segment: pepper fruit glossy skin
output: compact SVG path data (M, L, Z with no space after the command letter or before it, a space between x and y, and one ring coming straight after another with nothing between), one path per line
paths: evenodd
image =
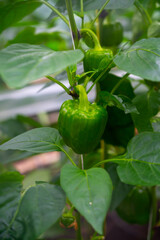
M85 72L98 70L100 71L107 67L112 60L113 58L113 54L112 50L108 49L90 49L86 51L85 56L83 61L84 69Z
M110 24L105 24L100 27L100 42L103 47L106 47L117 46L122 42L123 38L123 28L121 24L122 23L116 22L118 23Z
M60 110L58 122L59 127L59 131L66 145L72 148L75 152L79 154L83 154L91 152L98 144L105 128L107 120L107 116L108 116L107 112L103 107L99 106L95 103L91 104L85 96L85 100L80 91L80 100L68 100L63 103ZM84 91L83 87L79 85L83 93Z
M110 64L113 58L113 54L112 50L108 49L104 49L100 48L102 49L90 49L86 51L85 56L83 60L84 71L86 72L93 71L97 71L92 77L92 81L95 81L99 76L106 68L110 65L108 71L107 69L106 73L98 80L101 81L105 80L106 76L110 70L110 68L114 67L115 66L113 62L111 65ZM91 75L90 73L89 75Z
M85 42L91 49L90 49L85 52L85 55L83 61L84 71L87 72L94 71L98 72L93 75L92 78L93 82L99 75L99 74L107 68L111 68L114 66L113 62L111 65L113 66L110 66L111 61L112 63L113 58L113 53L111 49L103 49L100 44L98 39L94 32L89 29L81 29L81 35ZM91 75L90 73L89 75ZM88 44L89 43L91 44Z
M150 194L148 189L144 188L138 188L136 187L132 189L132 190L117 208L117 212L122 219L132 224L144 224L148 223L149 219L151 203L151 199Z

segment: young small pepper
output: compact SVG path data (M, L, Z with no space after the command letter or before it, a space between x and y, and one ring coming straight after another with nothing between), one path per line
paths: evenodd
M79 85L76 87L79 92L79 100L68 100L63 103L60 110L58 121L59 127L59 131L64 140L65 144L72 148L76 153L81 154L89 153L97 146L104 131L107 120L108 115L106 110L101 106L99 106L95 103L91 104L88 100L86 92L82 85Z
M98 77L101 72L105 70L109 66L112 61L113 57L113 53L111 49L103 49L100 44L98 39L94 32L89 29L81 29L81 35L84 40L88 46L88 41L90 43L89 47L93 47L90 49L89 49L85 52L85 56L83 60L84 71L86 72L93 71L97 71L97 72L92 78L93 81ZM114 66L113 63L111 67L110 65L110 68ZM102 78L101 79L102 81Z

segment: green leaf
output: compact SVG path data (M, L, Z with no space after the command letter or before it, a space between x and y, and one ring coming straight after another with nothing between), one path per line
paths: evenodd
M44 46L33 45L27 44L13 44L4 49L0 51L0 73L3 79L9 87L14 88L25 86L27 84L32 81L45 76L46 75L59 73L67 67L77 63L82 60L84 55L81 50L58 51L54 51Z
M160 108L160 91L157 91L153 89L149 91L149 92L138 95L133 99L133 102L137 108L140 114L137 115L137 114L132 113L132 117L135 125L139 132L148 131L153 131L153 129L151 123L151 117L155 116L158 112Z
M160 183L160 133L158 132L144 132L146 133L141 133L133 138L128 145L126 154L116 159L117 158L110 160L117 162L119 165L117 169L118 174L122 182L133 185L150 186L159 185Z
M114 106L122 110L127 114L130 113L134 113L138 114L140 112L138 112L136 107L135 106L129 98L125 96L117 96L110 93L106 91L101 91L100 94L100 102L101 104L106 106L109 105L107 106L112 106L112 107Z
M1 145L0 146L0 150L9 150L9 149L13 150L30 151L28 152L41 153L55 151L63 151L61 143L62 139L57 129L46 127L42 127L44 128L39 128L31 130L19 135L16 137Z
M26 16L33 12L36 8L40 7L42 3L39 3L33 0L21 0L17 1L13 0L14 1L9 1L8 4L5 5L0 7L0 32L1 32L7 28L11 26L15 23L19 21L25 17Z
M94 168L87 170L82 170L78 168L71 165L65 165L61 171L61 185L65 192L66 192L67 196L72 203L75 207L86 219L99 234L102 234L103 230L103 223L107 213L109 206L111 198L112 192L112 183L110 178L108 174L104 169L98 168Z
M110 206L110 210L112 211L116 209L116 208L123 200L131 190L134 187L131 185L129 185L122 182L120 180L116 170L117 166L116 164L111 163L107 163L106 165L106 169L110 176L113 184L113 191L112 198Z
M128 8L133 5L133 4L135 0L117 0L119 1L115 0L110 0L108 4L106 5L105 9L123 9ZM86 4L84 2L85 7L86 6L86 10L89 10L100 9L102 6L106 1L107 0L101 0L99 1L95 0L93 1L90 0L86 1Z
M19 134L24 133L22 132L26 131L26 128L24 124L22 123L17 119L8 119L8 120L1 122L0 123L0 132L6 136L6 138L12 138Z
M159 79L160 73L160 38L153 38L149 39L144 39L139 41L134 44L128 49L123 52L119 53L115 58L114 63L121 69L129 73L134 74L148 80L160 82L160 77Z
M14 162L22 160L30 157L34 155L32 152L17 151L15 150L9 150L5 151L0 151L0 163L4 164L3 165Z
M107 4L106 9L120 9L127 8L133 5L134 1L135 0L118 0L118 3L117 0L109 0L111 1ZM94 0L85 0L84 3L84 9L85 11L92 10L100 9L106 2L106 0L98 0L100 1ZM65 4L65 0L50 0L51 3L58 9L62 12L64 12L66 9ZM78 0L72 0L73 9L76 11L80 11L80 1Z
M23 176L21 175L17 172L6 172L0 175L0 239L4 239L1 237L3 236L6 229L9 226L18 206L20 200L20 196L22 185Z
M65 205L65 197L64 193L60 187L52 185L47 183L42 183L44 184L39 184L34 187L29 188L27 192L26 192L21 200L17 213L11 228L10 232L15 238L13 239L34 240L47 230L48 228L56 222L61 215L63 209Z

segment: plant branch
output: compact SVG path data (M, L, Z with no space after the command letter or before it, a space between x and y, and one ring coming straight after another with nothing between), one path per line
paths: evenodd
M76 239L79 240L84 240L82 238L81 231L81 227L80 214L79 212L76 212L76 219L78 227L77 231L76 232Z
M66 0L66 6L68 13L70 25L71 34L74 48L76 48L77 50L79 41L78 35L78 31L74 17L72 5L72 1L70 0Z
M46 78L47 78L53 82L56 83L64 89L67 93L68 94L70 95L70 90L61 82L50 76L46 76Z
M91 23L91 25L93 25L98 17L99 17L101 13L104 9L106 5L111 1L109 0L107 0L98 12L95 18Z
M82 24L82 28L84 28L84 13L83 4L83 0L81 0L81 14Z
M69 28L69 25L70 27L69 22L66 17L61 14L55 7L48 2L47 2L44 0L39 0L39 2L41 2L45 4L47 6L54 12L66 23Z

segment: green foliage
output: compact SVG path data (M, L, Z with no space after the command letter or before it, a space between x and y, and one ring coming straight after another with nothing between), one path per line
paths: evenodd
M34 240L45 237L44 233L55 223L56 233L58 224L68 228L73 227L76 232L77 239L82 239L81 233L80 220L84 217L94 230L91 236L87 235L87 239L105 239L104 223L108 210L116 210L122 218L130 223L149 224L147 239L151 239L152 231L151 225L156 226L156 186L160 184L160 49L158 5L156 0L112 0L108 1L104 0L58 0L0 0L0 32L4 34L0 36L0 76L5 84L1 89L8 88L22 88L40 78L48 79L62 87L72 100L65 101L60 111L59 122L58 130L51 126L45 127L37 121L28 116L19 115L13 119L9 119L0 123L0 240ZM12 163L40 153L54 151L62 152L61 161L49 168L32 172L26 177L22 186L23 177L18 172L10 171L15 167ZM10 97L11 90L6 90L1 96L1 110L8 111L8 102L11 110L15 106ZM92 95L93 86L96 90L95 103L91 104L88 100L87 94ZM17 106L23 108L24 101L15 95ZM50 97L39 95L41 102ZM32 104L33 98L29 94L27 101ZM41 91L52 84L46 82ZM101 48L100 42L110 49ZM67 86L62 82L68 77ZM55 185L45 182L51 180ZM1 119L5 118L2 113ZM151 209L153 214L149 214Z
M22 0L16 1L18 0L12 0L14 1L9 1L0 5L0 21L1 23L0 28L0 32L11 26L22 19L26 16L33 12L36 8L40 7L42 3L31 0Z
M29 151L34 153L38 153L54 151L62 151L62 146L61 142L62 140L60 135L57 129L46 127L42 128L39 128L28 131L12 139L5 143L0 146L0 150L7 150L11 149L14 150Z
M143 78L151 81L155 81L159 82L160 80L159 76L160 74L159 62L160 50L159 48L160 44L160 39L150 38L152 39L144 39L139 41L134 44L128 49L123 52L119 53L116 57L114 61L115 63L119 68L132 74L134 74Z
M127 8L133 5L134 1L135 0L125 0L125 3L123 0L119 0L118 2L115 0L110 0L106 7L108 9L120 9ZM104 4L105 4L106 0L101 0L99 1L95 0L91 1L89 0L85 0L84 3L84 10L86 11L100 9L98 8ZM55 0L51 0L51 2L55 7L64 12L66 10L65 5L65 0L61 0L57 1ZM72 0L73 8L74 10L79 11L80 11L80 2L77 0Z
M60 187L56 186L46 183L41 183L37 184L33 187L31 187L21 196L23 176L16 172L7 172L0 175L0 183L1 201L0 232L0 236L2 240L11 239L9 240L20 239L29 240L33 240L37 238L53 224L57 221L61 214L65 204L65 197L64 193Z
M76 167L67 164L62 168L61 173L61 185L69 199L76 208L85 218L93 227L100 235L103 231L103 223L107 213L109 206L111 198L112 190L112 183L108 174L104 169L97 168L93 168L88 170L82 170Z
M160 102L160 91L157 91L153 89L151 89L151 90L145 93L140 94L136 96L133 100L133 102L137 108L139 112L139 114L136 114L132 113L132 117L135 125L139 132L149 131L153 131L153 129L151 123L151 118L157 114L159 110Z
M18 206L20 201L22 184L23 176L22 176L17 172L8 172L0 175L0 207L1 205L0 210L1 214L0 215L0 238L4 240L4 236L7 235L6 231L7 225L9 225L10 224Z
M115 160L119 165L117 169L117 171L121 181L128 184L135 185L146 186L150 186L159 185L160 183L160 179L159 175L160 171L160 160L159 162L160 156L160 147L159 143L160 139L160 133L158 132L143 132L133 138L132 139L129 143L127 147L127 151L125 155L121 156ZM113 159L110 161L114 161Z
M63 70L67 67L76 63L83 59L83 54L80 50L59 52L54 51L48 48L43 46L24 44L13 44L4 49L0 51L0 73L2 76L4 81L12 88L16 88L24 86L30 82L39 78L43 77L48 74L58 73ZM16 74L18 70L18 75Z

